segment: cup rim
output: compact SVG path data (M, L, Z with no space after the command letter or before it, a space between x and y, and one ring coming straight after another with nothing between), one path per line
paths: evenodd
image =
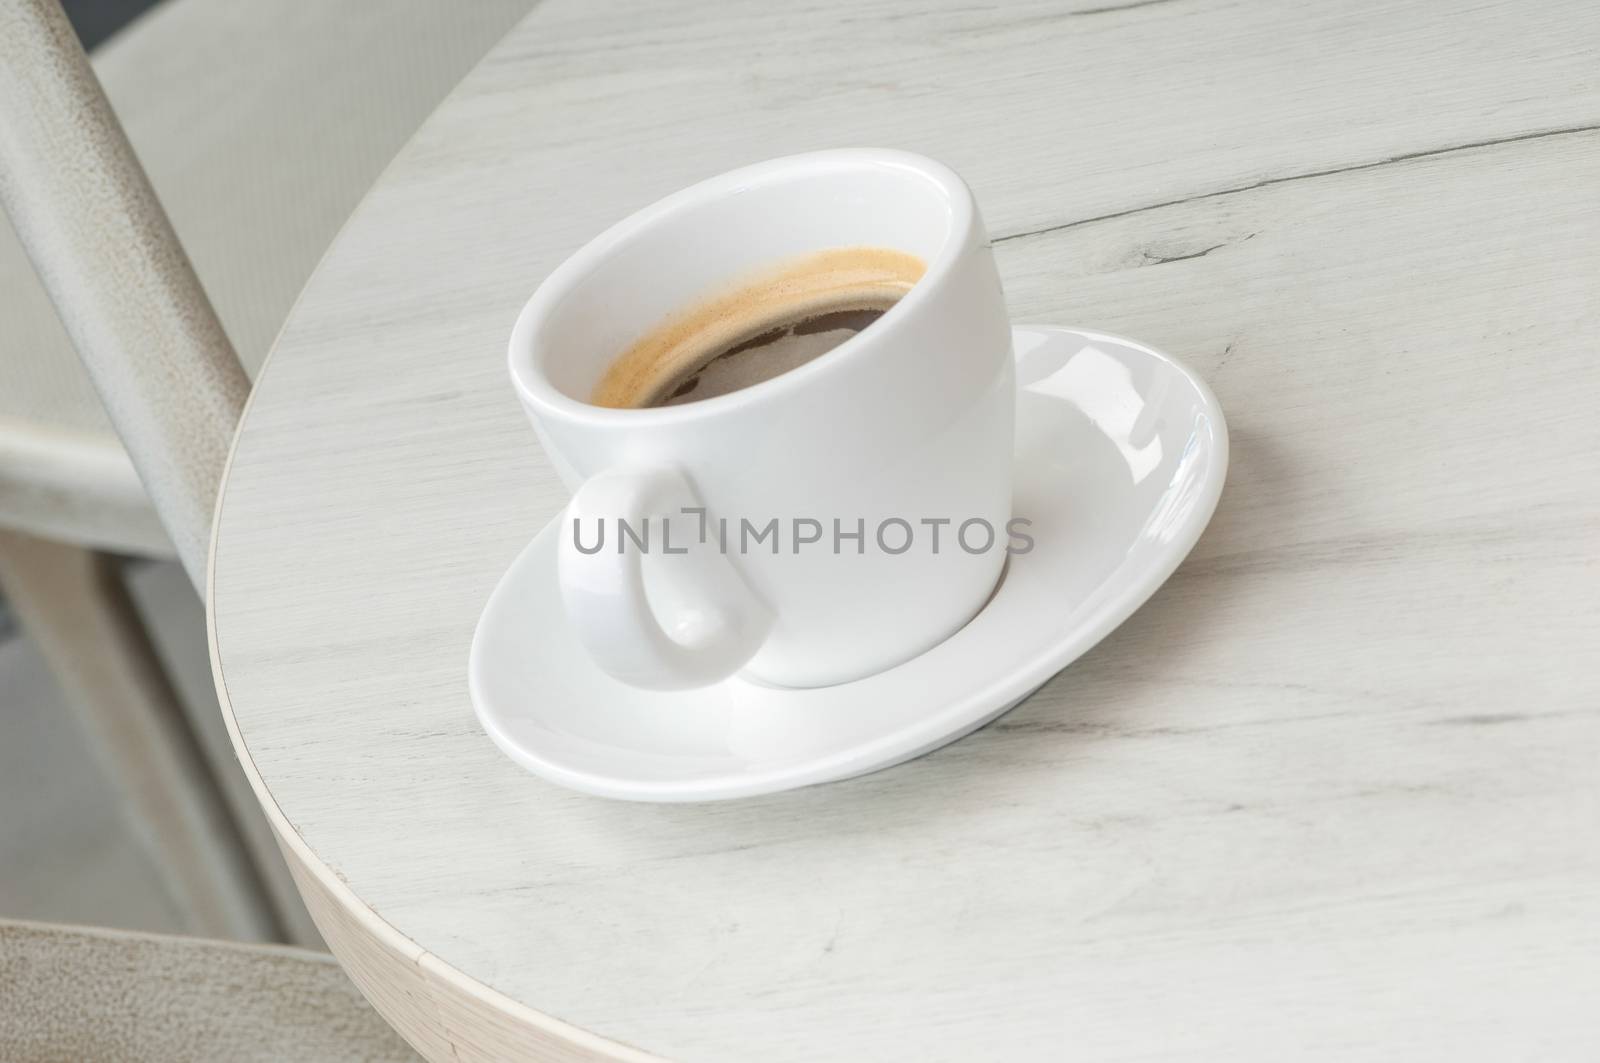
M933 298L971 242L977 215L971 190L952 169L929 157L898 149L844 148L784 156L725 172L661 198L609 227L559 264L536 289L518 315L509 340L509 371L519 396L531 410L571 422L633 428L681 423L767 404L794 390L827 378L869 343L881 343L886 335ZM597 265L645 229L680 211L715 200L791 171L827 169L876 166L911 171L940 189L950 209L948 234L913 287L867 329L811 361L769 379L729 393L676 406L620 408L598 406L570 396L556 386L535 363L532 337L538 323Z

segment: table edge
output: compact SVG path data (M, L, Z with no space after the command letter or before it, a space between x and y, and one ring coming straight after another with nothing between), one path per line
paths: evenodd
M577 1026L511 998L438 958L377 914L315 852L283 813L254 763L230 700L215 609L218 544L234 460L262 383L270 372L278 348L275 343L261 368L231 440L214 507L206 560L204 589L207 643L214 687L229 740L251 791L272 829L301 897L331 952L374 1009L418 1051L431 1060L507 1059L537 1045L542 1058L650 1063L662 1058Z

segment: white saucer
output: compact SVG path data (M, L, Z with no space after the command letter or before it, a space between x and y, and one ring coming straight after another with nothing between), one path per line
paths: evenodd
M1098 642L1153 594L1191 549L1213 513L1223 485L1229 448L1223 414L1205 383L1168 355L1110 335L1063 328L1019 326L1013 330L1019 382L1014 513L1032 520L1033 551L1013 557L990 603L965 628L927 653L893 669L849 684L806 690L778 689L736 679L689 692L653 693L621 684L596 668L566 626L555 578L557 520L540 532L500 580L480 619L470 654L471 697L486 732L513 760L552 782L593 794L640 801L695 801L748 796L855 776L903 762L963 736L1009 709Z

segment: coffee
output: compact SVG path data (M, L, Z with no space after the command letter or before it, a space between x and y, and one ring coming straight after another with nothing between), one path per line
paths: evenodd
M595 405L617 408L644 408L683 404L727 394L783 374L838 347L880 317L920 279L926 267L917 256L886 248L848 246L792 258L725 288L659 323L613 361L590 397Z

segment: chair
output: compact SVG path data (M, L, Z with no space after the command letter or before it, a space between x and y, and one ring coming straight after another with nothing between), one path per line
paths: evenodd
M215 489L250 378L320 254L382 168L449 89L531 5L533 0L402 0L348 4L167 0L98 50L92 72L55 0L0 0L0 196L20 239L0 227L0 585L49 660L197 932L230 937L317 940L247 786L221 740L195 733L177 702L118 579L114 555L179 557L195 586L202 588Z
M0 920L0 1055L9 1063L98 1063L186 1063L303 1061L307 1063L396 1063L420 1059L367 1004L330 956L306 950Z

